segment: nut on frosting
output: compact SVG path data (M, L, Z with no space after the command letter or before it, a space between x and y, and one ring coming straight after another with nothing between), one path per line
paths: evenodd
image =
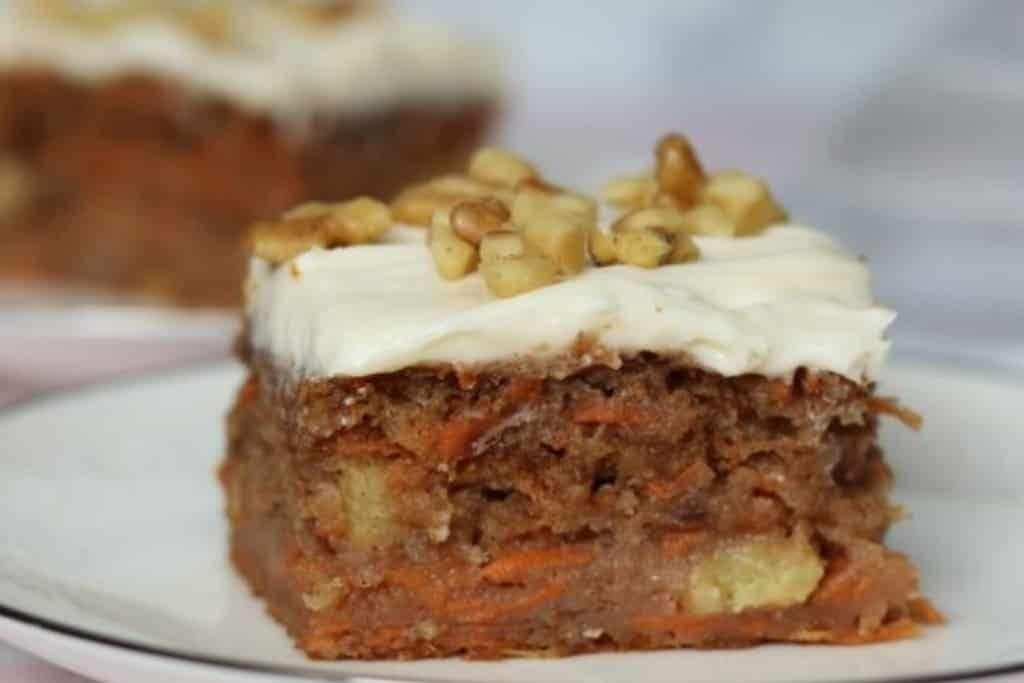
M391 211L386 204L368 197L359 197L349 201L337 203L307 202L289 210L276 220L258 222L249 228L248 239L250 253L275 265L283 263L313 248L329 248L369 243L375 241L392 226Z
M428 242L438 271L445 279L458 279L478 269L491 292L499 297L513 296L576 275L588 267L621 264L650 268L696 261L700 254L693 235L749 236L786 217L763 181L736 171L707 174L687 138L672 132L656 144L654 170L648 174L611 181L603 190L600 198L620 211L609 233L598 225L598 199L566 190L548 182L531 163L503 149L491 147L479 150L472 158L465 175L445 176L420 184L399 195L391 207L397 220L430 227Z
M620 264L649 269L692 262L701 258L694 236L740 237L754 235L787 217L762 180L738 171L707 173L686 137L674 132L661 138L655 148L653 170L647 174L610 181L596 198L562 188L546 180L533 164L499 147L484 147L473 155L464 174L443 175L407 188L388 206L366 197L338 204L310 203L287 212L280 220L256 224L249 235L252 253L276 265L314 247L328 248L375 242L396 222L428 228L426 242L439 277L456 281L478 270L489 292L500 298L514 296L576 276L588 268ZM609 230L599 224L599 199L616 211Z

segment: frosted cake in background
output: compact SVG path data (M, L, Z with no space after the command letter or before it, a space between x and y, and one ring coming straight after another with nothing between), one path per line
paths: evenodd
M229 306L239 303L244 257L238 241L246 224L310 198L333 200L361 193L386 198L409 182L460 165L488 129L497 107L499 81L497 60L490 46L467 41L441 26L412 21L367 2L228 1L181 3L132 1L84 3L67 0L16 1L0 5L0 276L113 288L155 300L188 305Z

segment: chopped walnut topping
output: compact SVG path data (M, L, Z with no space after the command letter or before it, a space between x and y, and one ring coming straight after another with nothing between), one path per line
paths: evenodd
M684 208L688 208L696 203L699 191L705 180L704 171L689 141L681 135L672 133L659 140L656 149L656 162L655 176L658 188L657 197L666 200L668 204Z
M619 231L612 236L618 260L623 263L646 268L655 268L668 262L669 257L673 250L673 241L670 235L650 228Z
M435 212L439 210L451 210L457 203L488 197L493 197L509 203L512 199L512 193L506 189L496 188L474 179L462 176L447 175L410 187L399 194L392 203L391 207L395 220L408 224L429 227Z
M695 260L699 255L699 251L693 240L685 231L684 214L677 209L665 207L650 207L635 210L624 215L613 227L613 244L618 262L650 268L669 263L675 264Z
M684 212L681 217L683 231L692 235L719 236L734 236L736 232L736 223L719 206L712 204L703 204L695 207Z
M459 235L452 226L449 213L443 210L439 210L434 215L432 224L428 234L428 244L439 274L444 278L450 280L458 279L475 270L479 259L479 255L473 244Z
M499 147L484 147L473 156L464 174L444 175L407 188L388 206L364 198L341 204L306 204L287 213L282 221L257 224L253 230L253 252L277 264L314 246L329 247L373 241L389 228L393 220L428 228L427 244L438 272L445 280L457 280L479 270L486 288L497 297L515 296L581 273L590 265L607 266L618 264L647 268L683 264L698 260L701 254L695 237L733 238L755 234L786 216L762 180L734 171L707 174L687 138L674 133L663 137L656 146L654 169L647 174L616 180L603 187L601 198L619 211L609 230L599 222L599 207L596 198L572 192L546 180L531 163Z
M657 182L651 174L626 177L615 179L605 184L600 193L602 200L614 206L629 209L636 209L651 205L658 190Z
M786 213L775 201L767 185L762 180L738 171L728 171L712 175L708 182L701 190L701 198L704 202L717 206L735 223L735 235L749 235L754 234L771 224L786 219Z
M619 262L618 254L613 237L609 235L595 225L588 230L588 247L590 255L595 264L600 266L613 264Z
M483 262L481 272L485 282L492 293L499 297L510 297L554 283L559 279L558 267L550 260L542 256L530 255L517 256L519 257L503 258Z
M487 233L480 242L480 260L485 262L524 256L528 250L528 246L521 234L513 230L504 230Z
M468 170L469 176L482 182L502 187L514 188L522 182L536 179L538 175L534 167L518 157L503 149L495 147L484 147L477 151L471 159Z
M326 248L363 244L376 240L392 226L391 211L386 204L367 197L360 197L349 201L332 204L317 202L303 204L288 211L278 221L264 221L251 226L249 233L249 243L252 254L276 265L285 262L304 252L317 247Z
M275 265L284 263L309 250L327 245L322 235L310 222L304 221L263 221L250 226L248 237L250 251L255 256Z
M354 15L371 9L377 4L368 0L333 0L321 2L317 2L306 0L276 0L267 4L268 8L274 10L285 19L303 28L310 29L320 29L332 27Z
M450 212L450 222L455 232L464 239L474 244L479 244L486 233L503 230L511 217L509 209L501 200L491 197L486 197L481 199L459 203Z
M688 140L679 134L670 134L660 140L655 150L656 164L653 174L622 178L611 182L602 189L602 197L609 203L626 210L664 208L680 210L682 231L691 235L714 236L744 236L756 234L771 224L785 220L787 213L776 203L764 181L743 173L730 171L707 175Z

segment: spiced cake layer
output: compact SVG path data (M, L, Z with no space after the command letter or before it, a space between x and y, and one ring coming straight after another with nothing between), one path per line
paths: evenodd
M496 69L491 51L438 27L395 17L365 3L221 2L200 4L119 2L99 5L53 0L0 7L0 277L48 281L116 290L163 302L205 306L238 306L246 260L239 242L248 223L310 199L337 199L362 194L386 198L408 183L462 165L494 119L498 93Z
M789 223L763 183L742 173L706 174L682 137L669 135L658 146L654 173L609 185L603 204L551 184L526 163L502 150L481 150L464 176L450 176L405 190L390 206L366 200L304 206L254 227L241 357L250 370L228 419L228 455L222 467L235 565L304 652L318 658L506 657L674 647L729 647L769 641L852 644L906 637L941 617L919 593L917 571L908 559L884 546L885 532L901 513L887 498L892 476L877 441L878 415L890 412L913 424L914 414L873 393L892 313L874 304L864 263L818 231Z

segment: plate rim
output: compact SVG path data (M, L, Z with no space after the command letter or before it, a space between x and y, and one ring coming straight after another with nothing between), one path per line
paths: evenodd
M389 675L385 677L298 665L261 663L230 657L194 653L139 642L90 630L28 612L0 602L0 620L50 635L112 650L118 653L155 658L168 667L178 664L198 665L228 672L290 677L298 681L387 681L391 683L449 683L452 679L436 678L413 678ZM0 407L0 423L20 413L54 402L87 397L92 394L113 391L166 378L196 374L231 366L244 369L237 360L218 357L153 369L118 374L107 378L44 391L18 399ZM1018 365L992 358L985 359L927 346L906 344L892 353L888 362L915 362L934 367L943 366L1001 385L1024 388L1024 370ZM1024 654L1018 662L932 674L900 676L875 680L879 683L943 683L955 681L974 681L1015 674L1024 673ZM832 679L831 683L863 683L862 679ZM45 656L29 653L48 662Z

